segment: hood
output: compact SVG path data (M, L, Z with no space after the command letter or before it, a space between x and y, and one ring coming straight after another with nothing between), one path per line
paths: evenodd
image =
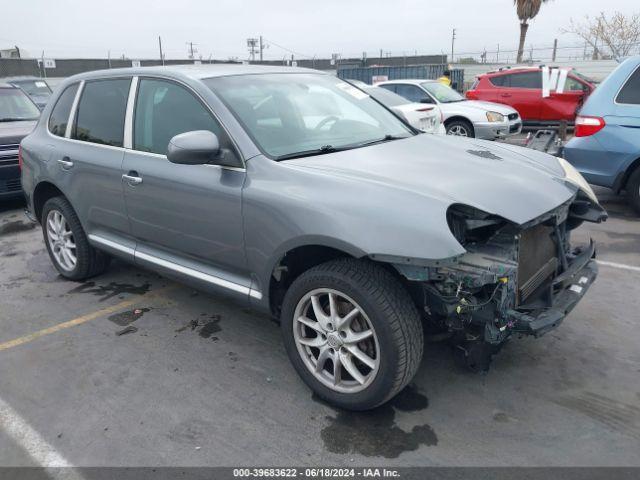
M518 112L513 108L506 105L496 103L477 100L466 100L457 104L459 105L476 110L487 111L492 111L500 113L504 115L512 114Z
M458 203L471 206L502 217L518 224L526 223L557 207L571 198L578 188L564 180L564 171L557 160L552 156L520 147L479 140L421 134L410 138L347 151L286 161L300 168L322 170L335 175L349 177L351 181L375 183L382 197L385 189L404 190L423 197L427 201L435 201L447 205ZM411 201L415 201L416 196L410 195Z
M0 145L5 144L17 144L32 131L38 121L17 121L15 122L0 122Z

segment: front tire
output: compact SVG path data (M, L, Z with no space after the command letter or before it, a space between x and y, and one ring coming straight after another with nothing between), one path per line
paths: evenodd
M446 126L446 134L452 136L459 136L463 137L474 138L475 134L474 129L471 123L465 120L455 120L450 122Z
M71 280L80 281L102 273L107 268L110 257L91 246L81 225L76 213L66 198L60 196L51 198L44 204L42 214L42 227L45 244L51 260L55 267L62 276Z
M640 215L640 166L634 170L629 178L625 187L628 201L634 210Z
M281 325L286 350L296 370L308 386L320 397L338 407L353 410L367 410L380 405L394 396L411 381L419 366L423 352L423 333L419 313L410 296L399 280L379 265L355 259L340 259L322 264L303 273L292 283L285 296L282 310Z

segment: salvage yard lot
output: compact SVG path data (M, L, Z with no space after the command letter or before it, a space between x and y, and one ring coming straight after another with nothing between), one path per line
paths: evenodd
M15 202L0 207L0 408L6 404L21 426L0 433L0 465L35 465L44 444L59 457L80 466L359 465L412 466L427 465L640 465L640 316L637 303L640 293L640 222L621 199L601 189L598 193L612 217L604 225L584 225L575 238L584 241L591 235L599 243L600 279L562 326L541 339L512 340L495 359L488 375L471 374L456 367L447 344L427 343L423 362L414 382L391 403L367 414L342 412L315 400L291 367L281 342L279 326L268 318L115 260L107 273L83 283L66 282L56 272L48 259L40 229L29 224L22 214L23 205ZM40 446L20 440L19 428L37 432ZM137 329L129 334L115 335L129 325Z

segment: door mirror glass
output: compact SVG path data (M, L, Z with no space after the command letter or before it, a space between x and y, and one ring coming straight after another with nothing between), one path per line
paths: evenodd
M182 133L172 137L168 145L168 150L167 157L172 163L189 165L212 164L222 164L222 151L219 144L218 138L213 132L203 130Z
M432 104L434 103L432 99L429 97L423 97L420 101L420 103L427 104Z

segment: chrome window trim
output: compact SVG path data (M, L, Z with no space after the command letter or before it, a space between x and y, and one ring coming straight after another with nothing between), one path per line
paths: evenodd
M78 108L79 101L83 91L85 83L85 80L81 80L75 97L70 111L67 125L64 138L70 139L70 136L73 128L73 124L75 121L77 108ZM54 112L52 108L51 113Z
M168 77L149 75L139 76L139 81L147 79L152 80L156 80L169 82L177 84L183 87L195 97L212 116L225 133L235 148L237 154L243 165L242 170L246 171L246 162L240 149L237 143L225 125L206 100L188 84L178 79ZM137 150L133 148L134 127L135 115L135 104L134 106L132 116L132 128L131 133L132 145L131 150L137 152L167 159L166 155L159 154ZM237 169L240 167L222 167L227 168Z
M141 252L113 241L94 234L88 234L89 239L94 242L134 256L134 259L140 259L182 274L189 277L198 279L217 286L245 295L247 295L258 300L262 299L262 293L247 286L243 285L181 265L169 261L152 255Z
M136 100L137 90L139 79L138 75L131 78L132 79L129 92L125 114L123 144L123 148L131 150L132 149L133 135L133 121L134 109Z
M613 100L615 105L626 106L632 106L640 107L640 104L630 103L626 103L618 102L617 100L622 90L626 85L634 74L639 70L640 70L640 64L638 64L634 70L626 77L617 91L615 95Z

